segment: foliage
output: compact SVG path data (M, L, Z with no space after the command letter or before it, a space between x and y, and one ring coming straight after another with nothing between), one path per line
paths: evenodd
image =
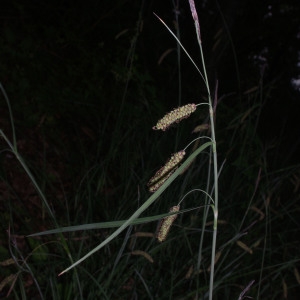
M1 82L9 96L16 134L12 130L9 111L4 100L0 103L2 133L12 144L11 148L2 138L0 162L1 213L0 276L1 296L10 293L9 299L194 299L207 297L211 264L212 212L208 211L208 221L203 225L205 196L196 190L186 197L166 240L162 243L156 242L157 216L163 217L189 190L206 188L211 179L208 174L209 151L202 154L140 218L150 217L151 222L134 224L99 251L70 272L58 277L58 273L93 249L114 231L112 227L89 230L87 224L128 219L148 198L147 182L170 154L183 148L197 134L191 130L207 123L206 108L201 107L181 125L168 129L167 134L150 131L157 119L180 102L189 103L205 94L205 89L193 67L182 53L178 61L174 41L152 15L152 9L171 25L173 17L169 3L150 7L126 1L98 1L87 7L79 2L69 5L60 1L59 5L39 3L25 5L21 0L2 6L8 17L1 18L0 55ZM286 135L295 136L296 126L273 137L264 129L271 99L277 103L288 67L292 65L292 55L284 55L278 60L278 52L289 51L270 35L271 19L263 19L265 4L234 8L234 3L218 7L204 2L199 7L204 49L210 83L219 85L214 91L217 100L216 126L218 147L220 195L217 249L215 267L215 299L237 299L249 283L255 280L245 295L261 299L291 298L299 293L299 224L297 217L299 210L299 165L295 164L295 148ZM193 57L198 57L190 12L183 3L177 10L181 13L179 27L181 40ZM273 11L278 13L281 25L288 21L295 25L296 4L281 4L281 8L273 5ZM85 230L26 238L30 234L73 225L83 225ZM258 43L252 32L257 19L263 38ZM200 236L203 240L201 267L197 270ZM267 65L250 59L259 53L267 58ZM270 52L262 54L263 42L268 44ZM289 104L280 102L285 111ZM182 82L178 84L178 69ZM248 10L246 21L243 9ZM276 63L282 67L277 73ZM250 11L260 15L254 18ZM47 204L53 213L49 214Z

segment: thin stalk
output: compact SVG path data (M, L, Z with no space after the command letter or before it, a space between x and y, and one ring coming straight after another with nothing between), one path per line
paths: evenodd
M12 148L15 153L17 152L17 148L16 137L14 124L13 120L13 116L11 107L9 99L4 88L0 82L0 88L5 99L8 107L9 113L11 124L12 130L13 142L13 146Z
M179 43L177 41L177 56L178 76L178 106L181 106L182 98L182 87L181 68L181 48ZM178 41L181 39L180 35L179 16L180 12L179 11L179 0L176 0L176 4L174 0L173 1L173 5L174 9L173 9L175 17L175 26L177 39ZM179 137L179 131L177 131L176 136L176 142L174 146L174 150L175 152L178 147Z
M39 195L43 201L43 203L47 209L47 210L49 214L53 220L54 224L58 227L55 217L48 203L44 194L37 183L36 182L34 177L31 172L28 168L23 159L19 154L17 150L14 146L8 139L2 130L0 130L0 134L4 139L10 148L12 153L14 153L14 154L21 165L27 174L37 191Z
M211 206L213 210L214 215L213 236L212 242L211 263L210 281L209 288L209 300L212 300L213 293L214 279L214 267L216 247L217 233L218 208L218 176L217 157L216 140L215 136L214 119L214 114L211 97L209 85L204 58L201 37L200 25L198 15L195 6L194 0L189 0L190 8L194 21L198 43L199 45L202 64L204 77L207 90L208 94L209 108L209 113L211 130L213 157L214 167L213 165L214 177L214 199L215 203Z
M211 201L209 198L207 194L206 194L205 201L205 206L204 206L202 222L201 229L202 234L201 234L200 238L198 254L197 267L196 266L197 273L200 269L200 268L202 260L202 253L203 245L205 230L205 223L206 225L209 209L209 202ZM209 163L207 179L206 190L207 188L207 193L209 192L210 183L211 173L211 163ZM198 297L198 288L199 290L198 283L199 285L199 280L197 280L197 289L196 300ZM209 162L211 161L211 149L210 147Z
M181 48L179 43L177 41L177 56L178 74L178 106L181 106L182 94L182 88L181 69ZM180 40L180 32L179 19L178 17L180 13L179 8L179 0L177 0L176 3L173 1L174 10L176 31L176 35L178 40Z
M20 155L18 151L16 137L12 111L9 99L1 83L0 84L0 89L3 94L8 106L11 124L12 130L13 140L12 144L9 139L5 134L1 128L0 130L0 134L3 138L9 147L11 152L13 153L21 165L37 191L42 200L42 204L46 207L47 211L57 229L59 227L55 217L53 213L43 192L39 186L33 175L27 166L21 155ZM63 247L71 263L73 263L73 259L69 249L62 233L59 233ZM76 279L81 300L83 297L79 277L77 271L78 270L74 270L74 274Z

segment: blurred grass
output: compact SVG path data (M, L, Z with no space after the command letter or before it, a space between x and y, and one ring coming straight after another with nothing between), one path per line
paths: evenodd
M175 106L174 92L167 89L175 71L167 64L169 78L165 78L165 83L154 78L141 51L145 42L143 34L139 32L136 49L132 43L140 28L135 23L142 8L134 7L136 14L126 32L118 38L114 38L124 30L124 18L115 23L109 22L115 13L130 8L117 2L113 8L106 2L101 16L74 18L79 8L74 6L69 12L62 6L50 15L58 15L50 20L46 11L53 8L50 4L37 13L16 2L17 13L14 22L4 22L1 38L0 65L2 72L2 82L9 96L14 116L18 149L47 199L59 226L67 226L126 219L148 198L146 183L174 149L176 142L182 149L192 138L190 132L206 118L201 112L176 129L171 129L167 135L157 135L150 131L156 119ZM138 237L137 232L156 233L157 222L133 226L79 266L76 270L57 278L58 273L70 265L70 258L59 236L25 238L29 234L54 228L31 182L13 155L7 151L7 145L1 139L1 203L0 263L14 257L14 264L1 265L0 281L12 274L18 274L9 299L195 299L196 292L204 300L208 287L210 256L211 224L206 225L201 271L195 270L198 254L202 209L183 214L178 217L166 241L160 245L152 237ZM219 103L217 109L217 133L219 161L226 160L220 176L220 202L218 244L219 259L216 264L216 284L215 299L237 299L250 280L256 280L247 295L262 299L293 298L299 291L299 252L299 165L287 165L271 158L281 157L277 146L283 136L268 145L258 137L257 130L261 108L276 83L270 83L246 93L252 86L242 86L242 94L228 96ZM189 189L206 187L208 156L202 155L176 185L164 193L163 197L144 214L148 216L166 213ZM108 229L63 234L73 260L79 259L113 232ZM1 100L1 127L11 140L11 132L7 108ZM201 90L190 81L183 84L183 102L190 96L199 97ZM202 197L196 193L190 195L183 203L184 208L198 207ZM153 258L154 263L149 262L145 256L131 254L140 249ZM10 290L7 284L1 292L1 298ZM251 78L250 82L259 85L259 79ZM79 20L89 20L89 25ZM94 38L99 31L99 39Z

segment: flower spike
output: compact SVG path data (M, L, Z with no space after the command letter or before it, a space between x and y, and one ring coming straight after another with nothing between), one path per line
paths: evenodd
M189 104L182 106L175 109L170 112L157 122L157 124L151 129L165 131L168 127L174 123L179 123L182 119L187 118L196 110L197 106L196 104Z
M157 238L159 242L163 242L166 238L169 231L173 223L177 217L177 214L173 214L162 219L161 223L157 236ZM169 212L178 212L180 208L180 206L178 205L172 207Z
M156 173L149 181L148 183L149 189L150 192L154 192L174 173L178 166L178 165L185 155L186 154L184 150L182 150L172 155L171 157L163 167L159 170Z

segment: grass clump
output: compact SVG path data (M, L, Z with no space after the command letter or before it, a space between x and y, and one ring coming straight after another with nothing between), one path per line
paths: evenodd
M2 179L10 193L4 193L7 200L1 207L1 224L3 229L10 228L6 243L1 244L0 253L1 271L0 286L3 293L16 299L113 299L242 299L248 297L259 299L289 298L296 294L299 284L299 241L295 237L299 230L297 215L299 208L299 165L271 170L267 159L269 149L256 134L260 108L255 99L266 97L271 88L262 86L241 96L230 96L230 101L241 105L227 105L225 100L220 103L215 90L213 106L203 59L203 70L200 75L206 88L207 110L200 119L196 104L181 105L164 116L152 129L165 131L172 125L190 117L188 121L162 135L152 135L150 124L154 124L150 104L140 85L139 90L144 103L141 107L127 101L126 93L135 94L125 83L122 107L115 116L114 112L119 103L113 103L111 110L103 103L105 113L98 117L94 105L90 115L96 127L75 127L77 118L63 135L62 144L67 143L66 137L75 134L78 139L73 139L68 165L74 178L74 192L69 192L67 183L61 184L66 191L57 193L57 182L46 175L47 168L39 168L29 159L40 151L32 152L32 156L22 157L23 151L14 129L2 131L2 154L6 153L1 172ZM24 197L12 183L12 174L32 186L30 193L36 197ZM151 177L152 172L167 153L174 153L163 167ZM200 27L192 0L191 7L196 27L197 38L201 40ZM181 145L192 131L197 137L183 149ZM45 150L42 157L45 166L50 158ZM79 139L83 133L91 146L90 153L85 140ZM15 123L8 102L12 125ZM216 134L218 138L218 158L216 150ZM73 160L82 167L76 169ZM121 81L129 82L124 74ZM27 210L27 203L35 207ZM218 167L216 158L223 163ZM148 87L151 99L153 90ZM192 151L186 148L193 143ZM127 74L120 66L120 73ZM115 88L115 96L120 96ZM189 130L192 123L195 129Z

